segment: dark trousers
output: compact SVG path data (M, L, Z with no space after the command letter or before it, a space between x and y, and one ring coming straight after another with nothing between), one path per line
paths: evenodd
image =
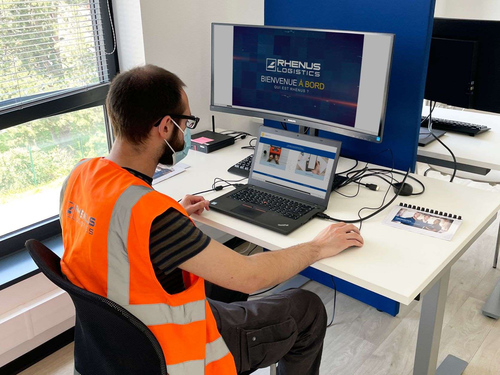
M212 310L220 332L234 358L238 374L249 374L259 368L264 368L278 362L278 375L300 375L319 374L319 370L326 326L327 315L321 299L314 293L298 289L291 289L255 301L243 301L227 303L228 299L235 298L240 299L237 292L229 292L230 298L223 298L219 288L211 285L207 289L208 301ZM214 296L227 302L221 302L209 298Z

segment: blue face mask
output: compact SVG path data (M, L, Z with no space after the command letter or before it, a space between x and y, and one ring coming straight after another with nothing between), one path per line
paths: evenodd
M190 128L186 128L184 132L181 127L172 119L172 123L173 122L175 126L177 126L184 136L184 146L182 150L177 152L175 152L168 142L168 141L165 140L165 142L170 149L171 149L173 153L172 158L172 165L176 164L186 157L190 148L191 144L191 137Z

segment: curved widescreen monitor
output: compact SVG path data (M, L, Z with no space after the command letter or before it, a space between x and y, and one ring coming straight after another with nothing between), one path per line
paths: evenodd
M375 142L381 142L382 138L394 36L390 34L328 30L223 24L212 24L212 49L211 110L262 118L310 127Z

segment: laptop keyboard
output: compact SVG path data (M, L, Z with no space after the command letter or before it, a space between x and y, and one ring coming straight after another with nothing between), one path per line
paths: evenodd
M252 188L248 187L228 196L231 198L243 202L265 207L269 210L291 219L297 220L298 219L313 209L315 207L285 198L279 195L276 195Z

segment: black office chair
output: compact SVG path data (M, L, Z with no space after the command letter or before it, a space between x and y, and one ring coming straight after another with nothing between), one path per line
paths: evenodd
M37 265L47 278L70 295L76 308L75 339L74 355L75 361L75 374L88 375L98 374L103 375L135 375L140 374L157 375L166 375L167 371L163 352L159 343L147 326L125 309L108 299L80 288L67 281L62 274L60 266L60 258L40 242L35 240L27 240L26 246L31 256Z

